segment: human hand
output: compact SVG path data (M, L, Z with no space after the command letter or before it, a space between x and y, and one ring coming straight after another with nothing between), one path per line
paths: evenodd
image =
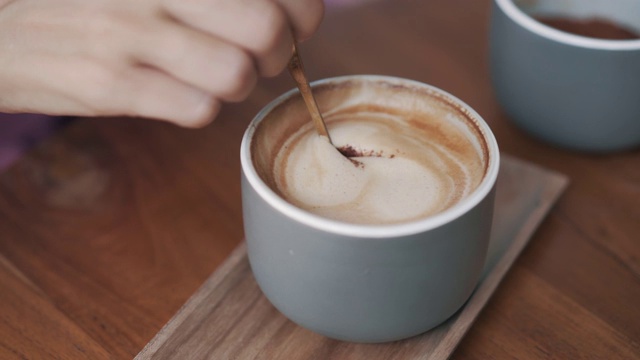
M30 112L54 115L101 116L125 115L160 119L190 127L203 126L214 118L223 101L240 101L248 96L259 76L273 76L283 70L291 54L293 40L291 30L298 41L311 36L320 23L323 12L323 0L26 0L0 0L0 112Z

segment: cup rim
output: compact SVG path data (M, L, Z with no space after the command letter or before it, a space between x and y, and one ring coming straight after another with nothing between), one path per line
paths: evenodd
M436 228L453 221L477 206L492 190L496 182L499 170L500 155L496 139L490 128L481 116L463 101L447 92L431 85L416 81L392 76L374 75L349 75L322 79L311 83L311 87L320 86L325 84L362 79L406 84L424 88L437 94L452 103L461 106L474 121L480 130L487 149L488 157L488 163L486 172L481 182L474 191L458 203L442 212L426 218L404 223L380 225L354 224L325 218L294 206L286 201L273 191L259 176L253 164L251 153L251 140L259 124L274 108L299 92L294 88L281 95L272 101L266 106L253 118L242 139L240 152L242 172L251 186L259 195L263 199L278 211L293 220L322 231L335 234L361 238L384 238L405 236L423 232Z
M539 22L516 6L512 0L495 0L496 3L506 15L521 26L534 33L554 41L584 48L604 50L616 50L620 51L629 50L640 50L640 39L629 40L601 39L593 38L565 32Z

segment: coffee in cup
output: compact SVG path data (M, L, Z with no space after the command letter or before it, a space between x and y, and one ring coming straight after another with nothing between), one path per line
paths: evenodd
M254 158L264 180L281 197L295 206L323 217L348 223L376 225L409 222L435 215L455 205L475 190L484 177L488 163L486 147L482 144L482 136L473 120L462 110L429 91L398 87L389 90L389 85L382 82L353 81L341 88L330 86L319 86L313 91L319 102L328 104L322 111L334 144L316 133L307 113L302 109L287 109L286 114L277 111L267 116L256 130L257 135L252 152L267 153L272 156ZM281 121L289 122L282 140L272 143L265 140L283 132Z

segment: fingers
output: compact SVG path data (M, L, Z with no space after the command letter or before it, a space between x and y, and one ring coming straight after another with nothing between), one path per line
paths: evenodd
M278 74L284 67L290 56L292 37L290 33L287 16L283 9L276 3L270 0L193 0L189 1L169 0L162 3L166 10L179 21L247 51L256 61L260 75L271 76Z
M307 39L317 29L323 16L324 6L322 0L163 0L161 4L170 17L161 19L161 24L153 24L153 28L140 32L144 39L130 47L136 50L132 55L135 60L158 69L181 82L208 94L209 98L216 99L209 107L215 110L219 105L219 101L239 101L246 98L255 85L258 75L272 76L281 72L289 61L294 36L299 40Z
M177 80L171 76L152 68L141 66L129 66L121 68L115 68L92 61L86 61L76 65L74 76L69 78L76 89L83 89L80 100L85 106L87 115L107 116L112 115L123 115L166 120L185 127L201 127L212 121L220 108L220 101L206 92Z
M166 11L181 22L212 35L224 41L246 50L256 61L260 75L273 76L281 72L286 65L291 55L291 48L294 36L299 40L306 40L317 28L322 18L324 9L323 0L192 0L188 1L166 0L162 3Z
M136 45L132 46L135 61L160 69L179 80L196 87L224 101L240 101L247 97L257 81L257 74L252 58L243 50L216 38L174 23L159 25L141 32L144 41L136 40Z
M295 38L298 41L304 41L311 37L320 25L324 12L324 2L321 0L277 0L286 13L293 29Z
M109 95L111 106L116 107L116 112L123 112L127 115L166 120L185 127L201 127L211 122L217 114L221 105L219 100L207 93L178 81L174 78L154 69L143 67L135 67L128 70L124 75L121 82L116 83L112 92L113 98Z

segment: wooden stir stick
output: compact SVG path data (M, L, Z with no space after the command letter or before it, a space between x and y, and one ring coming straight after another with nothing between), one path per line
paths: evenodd
M320 112L308 81L305 75L303 65L301 59L298 54L297 48L294 42L292 57L288 65L288 69L293 78L294 79L308 109L317 132L320 136L324 136L333 144L330 137L325 123Z

